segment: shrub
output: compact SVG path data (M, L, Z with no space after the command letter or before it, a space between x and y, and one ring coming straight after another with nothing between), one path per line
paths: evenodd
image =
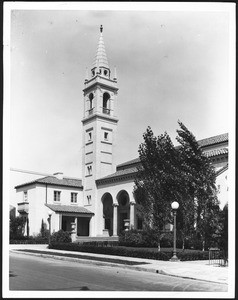
M142 235L140 231L134 229L130 229L132 230L124 231L119 235L119 245L126 246L130 246L134 247L139 246L143 246L143 244Z
M23 236L24 232L25 221L23 217L13 217L13 215L10 219L10 239L18 239L20 240L25 239L24 234Z
M182 261L186 261L201 260L208 260L209 258L209 251L189 251L189 252L185 250L177 253L178 258Z
M50 243L70 243L71 241L71 236L69 232L62 230L60 230L56 232L51 235L50 239Z
M160 247L168 248L173 247L173 232L165 232L167 233L163 233L160 238ZM178 240L177 243L178 245Z
M159 232L156 230L149 227L145 229L147 230L142 230L141 235L142 233L143 244L144 246L149 247L158 247L159 236Z
M46 223L42 220L44 219L42 219L40 232L38 236L36 237L49 238L49 230L47 228Z
M138 247L157 247L158 245L158 232L153 229L149 228L146 230L139 230L133 229L126 231L124 231L120 234L119 239L119 245L123 246Z

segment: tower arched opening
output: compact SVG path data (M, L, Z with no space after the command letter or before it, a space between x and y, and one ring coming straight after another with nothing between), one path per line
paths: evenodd
M93 93L90 93L89 96L89 115L93 113L93 100L94 96Z
M110 109L109 105L110 97L109 93L105 92L103 95L103 113L108 114L110 114Z

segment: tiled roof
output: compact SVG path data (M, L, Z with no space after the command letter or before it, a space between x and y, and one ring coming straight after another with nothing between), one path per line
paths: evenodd
M44 204L52 210L56 212L62 212L73 213L90 214L95 214L93 213L87 209L83 207L78 206L62 205L46 204Z
M224 133L226 134L223 134L215 136L200 140L198 142L201 147L204 147L212 145L217 144L224 142L228 142L228 133Z
M228 164L225 165L225 166L221 168L216 172L216 176L220 175L221 174L225 171L228 170Z
M118 171L119 169L129 165L132 165L140 163L140 158L136 158L136 159L131 160L124 163L118 165L117 167Z
M225 154L228 154L228 148L223 148L221 149L216 149L205 152L203 153L208 157L212 157Z
M15 188L18 188L26 186L33 184L39 183L51 185L65 186L70 187L81 188L82 190L82 180L80 179L68 178L58 179L57 177L53 176L48 176L46 177L40 178L27 183L21 184L16 186Z
M107 181L111 179L119 179L121 177L129 176L134 174L138 171L137 168L138 167L130 167L132 168L128 168L123 170L119 170L114 173L107 176L99 179L95 181L100 184L102 180L103 181Z
M139 157L137 158L118 165L117 167L117 171L116 172L105 177L101 178L97 180L97 183L108 182L108 181L117 180L122 177L129 176L135 174L137 171L137 167L140 163L140 159ZM207 145L212 145L228 141L228 134L224 134L220 135L198 141L199 145L202 147L209 146ZM228 148L222 148L220 149L216 149L204 152L204 154L208 157L212 157L221 155L228 154Z
M223 134L219 135L204 139L198 141L198 143L201 147L205 147L224 142L228 142L228 133ZM131 160L124 163L118 165L117 168L118 169L125 168L123 167L129 166L131 165L140 163L140 158L136 158L136 159ZM212 156L216 155L215 153L214 155L210 155ZM227 148L227 152L228 154L228 150ZM222 154L224 153L219 153ZM219 155L218 153L217 155Z

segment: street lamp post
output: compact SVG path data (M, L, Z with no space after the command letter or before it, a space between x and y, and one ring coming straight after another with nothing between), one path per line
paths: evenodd
M171 204L171 205L173 213L174 219L174 229L173 227L174 235L174 242L173 257L169 260L172 261L179 261L179 260L176 254L176 216L177 210L179 206L179 203L175 201Z
M29 238L29 222L28 213L26 213L26 228L27 234L27 238Z
M50 211L48 211L48 214L49 218L48 216L49 228L49 246L50 244L51 230L51 218L52 212Z

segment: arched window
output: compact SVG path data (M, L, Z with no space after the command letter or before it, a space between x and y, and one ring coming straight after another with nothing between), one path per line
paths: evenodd
M103 94L103 113L108 114L110 114L109 103L110 97L109 92L108 94L107 92Z
M94 99L93 93L90 93L89 96L89 115L93 113L93 97Z

